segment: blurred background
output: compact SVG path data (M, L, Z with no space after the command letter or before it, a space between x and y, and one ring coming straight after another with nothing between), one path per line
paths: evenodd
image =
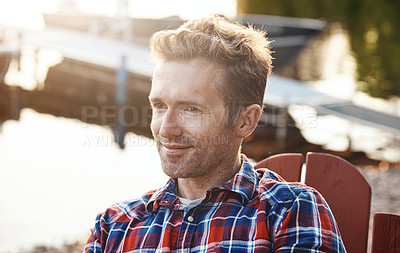
M357 166L371 185L373 193L372 214L378 211L400 213L400 194L395 186L400 184L400 32L400 1L356 0L305 0L293 1L279 0L53 0L0 0L0 252L80 252L98 213L117 201L139 197L145 192L163 185L168 178L162 173L157 152L149 128L151 112L147 98L150 87L150 77L154 66L149 57L148 46L149 37L158 30L176 28L189 18L218 14L246 25L251 24L266 31L275 52L274 73L269 79L265 99L266 108L257 129L243 144L243 150L254 162L281 152L325 152L339 155Z

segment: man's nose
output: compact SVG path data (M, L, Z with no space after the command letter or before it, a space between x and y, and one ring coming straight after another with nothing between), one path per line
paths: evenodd
M159 134L161 137L166 138L173 136L180 136L182 133L182 128L179 121L179 114L172 111L167 111L162 120L162 121Z

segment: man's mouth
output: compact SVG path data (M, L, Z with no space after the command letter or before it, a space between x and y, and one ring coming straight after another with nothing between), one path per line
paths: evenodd
M174 144L165 144L161 143L164 149L167 153L175 154L179 154L185 152L194 146L190 145Z

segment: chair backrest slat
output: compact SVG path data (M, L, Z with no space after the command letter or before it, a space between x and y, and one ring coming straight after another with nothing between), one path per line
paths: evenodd
M303 165L303 155L299 153L286 153L282 154L273 155L261 161L254 166L256 168L267 168L277 173L288 182L298 182L300 181L302 165Z
M372 253L396 253L400 252L400 215L393 214L387 213L376 213L374 216L373 232L372 249Z
M306 160L306 171L305 184L315 188L324 196L334 215L340 230L344 244L348 252L356 253L359 252L365 253L367 249L368 232L369 224L371 196L371 188L363 176L352 164L337 156L323 153L308 153Z

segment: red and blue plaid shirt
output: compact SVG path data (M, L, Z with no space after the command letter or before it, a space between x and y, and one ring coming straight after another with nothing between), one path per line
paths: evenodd
M321 195L313 189L303 185L286 182L275 173L267 169L254 170L244 156L241 170L226 184L209 189L204 200L198 205L189 209L182 204L176 194L174 180L170 179L166 185L157 191L153 191L136 200L117 203L97 216L95 225L85 248L85 252L220 252L346 252L335 220L327 204Z

